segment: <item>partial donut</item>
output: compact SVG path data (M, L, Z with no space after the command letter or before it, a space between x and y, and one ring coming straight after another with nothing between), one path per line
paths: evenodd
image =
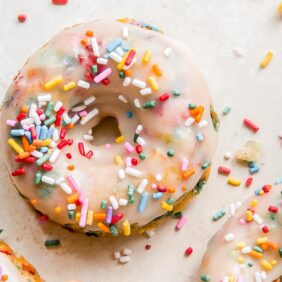
M79 25L63 30L31 57L14 80L7 93L3 106L1 119L3 151L6 163L14 184L22 195L30 201L34 208L65 227L97 236L139 233L154 226L168 216L180 211L189 200L201 190L208 176L217 139L218 118L212 108L206 83L185 45L164 36L153 27L125 19L121 21L101 20ZM93 133L102 121L110 117L116 119L120 133L113 142L96 144L97 137ZM110 133L104 128L104 138Z

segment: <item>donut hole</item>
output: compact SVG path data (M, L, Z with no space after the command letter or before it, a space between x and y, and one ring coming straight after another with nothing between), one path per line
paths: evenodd
M98 124L94 127L92 129L93 140L92 143L97 146L101 146L106 144L110 144L114 143L116 138L122 135L121 134L121 133L118 126L118 121L115 117L111 116L107 116L102 118Z

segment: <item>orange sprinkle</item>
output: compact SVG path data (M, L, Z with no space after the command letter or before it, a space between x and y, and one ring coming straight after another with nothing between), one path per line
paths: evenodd
M32 69L28 70L28 76L30 77L35 76L37 71L36 68L30 68Z
M202 118L203 112L204 112L204 108L203 106L199 106L197 107L189 110L190 114L195 120L198 124Z
M75 166L73 165L69 165L67 168L71 171L73 171L75 168Z
M132 75L132 71L130 70L125 70L124 72L126 77L130 77Z
M176 188L174 187L169 187L168 190L168 192L172 194L176 192Z
M37 199L31 199L30 201L32 205L36 205L38 203Z
M254 258L262 258L263 256L263 254L255 251L252 251L248 254Z
M82 39L80 42L82 43L80 44L84 46L88 44L88 40L87 39Z
M28 140L26 136L22 136L22 144L25 151L28 152L30 147Z
M57 214L61 213L62 209L61 207L57 206L54 210L56 214Z
M101 222L100 221L97 225L100 229L107 233L111 232L110 231L108 226Z
M102 221L106 219L106 213L94 213L93 218L95 220Z
M29 152L24 152L22 153L21 153L18 155L20 159L24 159L30 156Z
M278 248L277 244L271 241L269 241L268 244L269 247L275 250Z
M183 171L182 174L182 178L187 180L189 178L195 173L195 169L193 168L186 171Z
M70 203L68 204L73 203L77 200L78 200L79 196L78 194L77 194L70 196L67 198L67 203Z
M3 282L8 281L9 278L7 274L3 274L5 275L2 275L2 280L5 281Z
M75 125L71 123L66 126L68 129L72 129L74 126Z
M160 76L164 75L163 74L163 73L158 64L154 64L152 67L152 69L155 75Z
M186 186L182 186L181 189L181 190L185 192L186 190L187 192L187 187Z
M268 249L268 243L264 243L260 245L260 246L264 251Z
M85 34L87 35L85 36L93 37L94 36L94 32L91 30L87 30Z
M42 147L42 145L43 141L38 139L34 139L36 140L33 140L33 145L37 147Z
M34 152L32 151L36 150L36 146L32 145L30 145L28 151L29 152Z
M28 108L27 105L22 105L21 110L21 112L26 113L28 112Z

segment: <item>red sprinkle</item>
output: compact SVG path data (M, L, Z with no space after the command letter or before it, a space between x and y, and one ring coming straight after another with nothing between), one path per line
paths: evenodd
M269 183L268 185L264 185L262 188L262 190L266 193L268 193L270 191L271 187L271 186Z
M61 149L66 146L68 145L68 141L67 140L63 140L56 146L60 149Z
M250 187L253 181L253 177L249 177L246 179L245 186L246 187L248 187L246 188Z
M270 205L268 209L269 212L276 213L278 212L278 207Z
M68 2L68 0L52 0L52 3L55 5L66 5Z
M138 154L142 153L142 146L140 145L136 145L135 149L137 153Z
M91 159L93 155L94 154L92 150L89 150L85 156L87 157L85 158Z
M21 112L17 117L16 119L19 121L24 120L22 119L26 118L27 115L25 114L27 113Z
M127 58L125 62L125 65L128 66L130 65L135 55L135 51L133 50L131 50L128 54Z
M102 80L102 84L105 86L108 86L110 84L110 80L108 78L104 78L106 79Z
M259 129L259 127L254 123L248 119L244 119L243 124L244 122L244 125L254 132L256 133Z
M36 129L35 127L32 127L30 128L31 136L33 140L37 138L37 134Z
M60 132L60 138L63 139L65 138L67 130L66 128L62 128Z
M134 167L135 166L138 164L138 160L134 158L131 159L131 163Z
M231 173L231 169L228 168L223 166L219 166L218 168L218 172L219 174L228 175Z
M53 168L53 166L47 163L43 163L45 164L42 164L42 169L46 171L51 171Z
M121 212L117 214L112 217L112 219L111 223L113 224L117 224L119 220L120 221L123 217L123 212L122 214Z
M68 139L67 142L68 142L68 146L71 146L73 143L73 139Z
M160 96L159 97L159 101L163 102L169 99L169 93L165 93Z
M28 157L23 159L19 158L19 156L16 156L15 158L15 162L19 162L30 163L34 163L36 159L35 157L31 156Z
M85 156L85 152L84 145L82 142L79 142L78 145L79 151L82 156Z
M18 17L18 21L21 23L25 22L27 18L26 14L19 14Z
M269 227L267 226L263 226L262 230L264 234L265 233L268 233L269 231Z
M188 247L185 251L185 255L188 256L189 256L193 253L193 249L190 247Z
M10 174L13 176L18 176L26 174L25 173L25 169L24 168L20 168L18 169L17 169Z
M66 156L68 159L72 159L72 157L71 153L67 153Z
M147 244L146 243L145 248L146 250L150 250L152 246L153 245Z
M157 185L157 188L158 192L167 192L167 187L161 185Z

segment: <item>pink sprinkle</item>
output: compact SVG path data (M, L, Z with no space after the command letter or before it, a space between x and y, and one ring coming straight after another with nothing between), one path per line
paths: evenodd
M15 127L15 126L17 122L18 121L12 120L6 120L6 124L11 127Z
M40 120L43 121L44 121L46 117L45 118L45 114L41 114L39 117Z
M184 158L183 157L181 165L181 169L182 171L186 171L188 168L188 159Z
M108 143L109 144L105 144L105 148L107 149L111 149L112 145Z
M88 208L88 199L85 198L82 204L81 213L80 217L79 226L83 228L83 226L84 228L86 224L86 220Z
M127 157L125 163L126 163L126 167L132 167L131 159L133 159L131 157Z
M79 116L81 117L85 117L87 115L87 111L84 110L84 111L79 112Z
M240 226L241 225L245 225L245 223L246 223L244 219L241 218L239 221Z
M27 125L23 125L23 129L25 130L29 130L31 128Z
M177 230L180 230L184 225L187 221L187 217L183 215L182 215L180 219L178 221L176 227Z
M106 78L112 73L112 69L110 68L108 68L106 69L95 77L94 80L95 83L99 83L100 82Z
M66 179L71 188L76 192L80 191L80 187L79 186L71 175L70 175L66 177Z
M158 189L157 188L157 184L152 184L151 188L154 190Z
M131 153L135 151L134 145L133 147L129 142L125 142L124 145L125 149L127 153Z

